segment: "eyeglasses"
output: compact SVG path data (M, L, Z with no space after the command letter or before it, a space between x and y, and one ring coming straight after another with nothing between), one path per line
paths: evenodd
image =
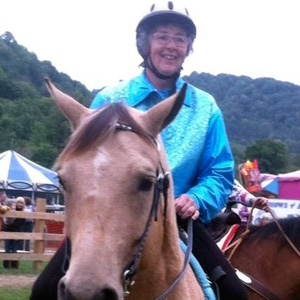
M160 45L164 45L170 42L171 40L171 38L176 45L176 46L181 47L186 47L188 43L188 39L186 36L176 35L172 35L168 33L162 32L156 32L152 34L152 39Z

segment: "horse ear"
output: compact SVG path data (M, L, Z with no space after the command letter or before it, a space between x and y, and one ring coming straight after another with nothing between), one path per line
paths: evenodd
M72 130L76 129L84 118L88 115L90 114L90 110L75 100L71 97L67 95L62 92L57 88L55 86L51 81L49 78L45 78L46 85L48 90L54 99L59 108L68 119L72 127Z
M147 123L147 128L152 135L155 136L159 134L161 130L171 123L174 119L178 113L182 106L184 102L187 86L186 82L179 92L169 97L163 101L159 103L152 108L146 113Z

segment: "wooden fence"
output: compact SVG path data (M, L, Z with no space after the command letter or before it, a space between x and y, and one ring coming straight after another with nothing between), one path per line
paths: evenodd
M46 226L45 225L47 220L52 221L60 222L64 222L65 218L65 214L46 213L46 199L37 199L36 212L31 212L9 211L4 214L0 214L0 218L6 217L17 218L26 218L35 219L34 232L30 233L18 232L0 232L0 240L10 239L21 240L30 240L34 242L33 251L29 252L6 253L0 252L0 261L4 260L17 261L26 260L33 261L33 269L40 269L43 261L49 261L55 252L45 251L45 243L48 241L54 241L61 242L64 238L64 234L52 233L47 233L45 230Z

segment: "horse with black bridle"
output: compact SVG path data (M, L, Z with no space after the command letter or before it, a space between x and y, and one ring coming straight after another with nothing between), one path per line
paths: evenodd
M68 143L56 161L55 165L63 190L66 208L66 233L68 244L66 255L68 268L58 285L58 300L120 300L127 296L129 300L146 300L161 299L184 300L205 299L200 286L179 245L179 237L174 204L173 185L165 153L159 137L159 132L174 119L183 102L186 86L178 93L165 100L146 112L142 112L126 107L120 103L111 104L94 111L87 108L57 89L48 79L47 86L58 106L70 121L73 131Z

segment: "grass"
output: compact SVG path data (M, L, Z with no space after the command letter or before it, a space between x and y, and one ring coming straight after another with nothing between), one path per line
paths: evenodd
M0 300L28 300L30 296L31 292L31 286L11 288L13 287L9 286L8 287L4 287L0 288Z
M0 287L0 300L28 300L31 294L31 288L32 288L31 284L27 284L23 285L21 283L18 287L18 285L14 286L15 285L4 286ZM20 264L19 269L7 269L3 268L3 264L4 263L0 262L0 276L11 275L36 275L40 274L41 271L34 270L33 267L33 262L31 261L21 261ZM45 267L47 263L43 263L43 267Z
M1 282L0 283L0 300L29 300L31 293L32 284L25 280L22 284L21 279L14 279L14 281L19 282L19 284L5 286L1 286ZM5 269L3 266L3 261L0 260L0 281L1 281L1 277L5 279L5 276L12 275L26 276L26 275L30 276L39 275L48 263L42 261L41 270L35 270L33 267L33 261L19 261L19 269ZM0 248L3 252L3 241L0 241ZM23 276L22 279L23 281Z
M32 286L30 285L25 285L15 286L11 285L9 286L0 286L0 300L29 300L29 298L31 294L31 290ZM33 268L33 262L31 261L21 261L18 269L4 269L2 261L0 261L0 276L11 275L39 275L41 271L35 270ZM42 266L43 269L45 267L47 263L43 261Z
M3 275L37 275L42 271L40 270L34 270L33 267L33 262L31 261L21 261L18 269L5 269L2 262L0 262L0 274ZM42 264L42 270L46 265L48 263L44 262ZM1 300L1 297L0 299Z

